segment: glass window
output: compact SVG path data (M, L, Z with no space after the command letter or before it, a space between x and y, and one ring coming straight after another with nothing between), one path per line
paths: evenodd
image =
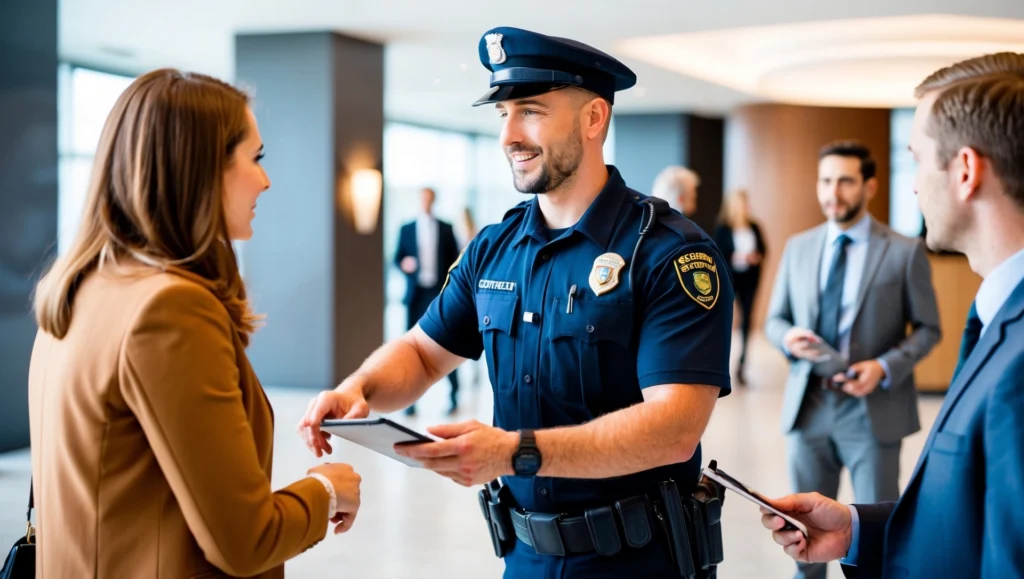
M59 149L58 252L63 254L77 230L91 175L93 160L103 126L118 97L134 79L130 77L111 74L63 64L58 71L59 100L58 121Z
M401 302L405 290L406 278L392 262L397 249L399 232L402 225L415 219L420 210L420 192L425 186L434 189L437 195L433 210L437 218L452 224L458 234L462 229L462 213L470 204L474 189L474 137L468 134L422 127L401 123L385 123L384 136L384 185L383 222L386 306L385 317L385 337L389 340L405 331L405 309Z
M891 114L890 183L890 213L889 217L890 227L899 233L915 238L921 234L923 221L914 192L914 178L916 166L908 147L914 113L914 109L894 109Z

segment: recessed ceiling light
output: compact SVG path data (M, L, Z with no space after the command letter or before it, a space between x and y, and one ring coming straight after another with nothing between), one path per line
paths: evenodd
M771 100L808 105L887 107L909 106L914 104L913 88L934 70L964 59L1000 51L1024 52L1024 20L944 15L913 15L907 16L798 23L635 38L617 44L616 52L670 70Z

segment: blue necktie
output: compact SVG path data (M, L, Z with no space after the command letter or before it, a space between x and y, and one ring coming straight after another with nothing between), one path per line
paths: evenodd
M845 279L846 267L846 248L852 241L847 235L839 235L835 241L836 246L825 288L821 296L820 309L817 332L827 343L838 349L839 324L842 310L842 297Z
M977 313L976 304L972 303L967 319L966 325L964 330L960 349L958 362L952 378L951 383L956 380L957 376L979 340L983 326Z

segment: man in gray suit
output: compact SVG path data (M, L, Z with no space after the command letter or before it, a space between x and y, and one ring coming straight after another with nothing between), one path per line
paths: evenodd
M929 263L920 240L900 236L867 214L867 203L876 193L875 163L866 147L852 140L827 144L820 152L817 197L828 222L794 236L788 241L775 281L766 328L767 338L785 353L792 362L782 410L782 429L786 434L789 469L794 492L817 492L835 499L842 467L849 467L856 500L859 504L898 500L898 474L901 439L920 429L913 368L941 338ZM829 345L851 363L847 372L835 374L821 358L823 343ZM825 564L798 564L797 578L820 579L826 576Z

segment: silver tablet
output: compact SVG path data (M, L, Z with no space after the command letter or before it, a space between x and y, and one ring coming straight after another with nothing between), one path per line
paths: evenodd
M410 466L422 468L420 462L394 453L395 444L411 444L440 441L441 439L429 434L420 433L384 417L373 417L354 419L328 419L323 421L320 426L321 430L357 444Z

